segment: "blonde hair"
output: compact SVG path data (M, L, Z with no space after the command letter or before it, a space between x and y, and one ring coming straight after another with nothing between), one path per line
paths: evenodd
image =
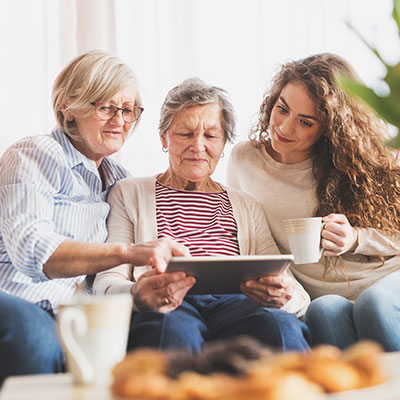
M136 89L136 93L134 105L142 106L142 102L135 75L131 69L121 60L117 57L103 51L94 50L78 56L74 59L60 72L55 81L53 88L52 98L53 108L57 122L59 128L69 136L74 139L78 139L77 130L75 121L68 121L64 116L63 111L69 111L74 114L78 114L84 117L90 115L94 110L91 102L106 101L120 91L132 86ZM133 124L131 132L135 129L141 117Z

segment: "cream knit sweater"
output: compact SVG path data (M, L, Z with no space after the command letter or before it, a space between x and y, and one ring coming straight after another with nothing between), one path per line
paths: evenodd
M312 164L310 159L296 164L285 164L275 161L267 152L264 147L256 148L247 141L236 144L231 153L228 169L228 186L239 189L253 196L263 207L273 236L281 253L290 253L288 243L282 225L282 219L298 218L314 216L317 203L316 192L316 183L312 173ZM296 278L304 287L310 295L312 299L325 294L339 294L353 301L364 290L378 280L400 268L400 237L387 237L373 227L358 229L359 237L359 244L354 253L347 253L343 255L344 275L339 269L339 263L323 278L326 258L322 257L319 263L296 265L292 264L291 269ZM383 255L386 259L382 267L380 261L371 260L368 256ZM338 258L332 258L331 261L338 261Z
M129 178L119 181L110 192L107 200L110 205L110 213L107 221L108 233L108 242L138 243L157 239L155 195L155 188L156 176L141 178ZM250 196L239 191L226 189L231 203L238 230L238 239L241 255L274 254L280 253L272 237L263 211L259 204ZM124 264L97 274L94 284L93 289L96 294L130 293L135 282L149 267L134 267L129 264ZM297 287L293 298L284 306L283 310L300 315L304 313L310 301L309 296L297 282Z

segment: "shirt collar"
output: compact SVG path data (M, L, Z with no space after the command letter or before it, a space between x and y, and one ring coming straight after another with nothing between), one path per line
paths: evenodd
M109 158L108 157L104 157L101 163L101 165L104 175L105 179L106 189L107 189L116 183L116 181L120 178L118 178L114 167L115 163Z
M83 163L85 167L91 170L92 168L97 166L94 161L90 160L75 148L68 137L64 132L59 129L55 128L51 133L51 135L61 146L64 150L67 162L69 167L73 168Z
M98 173L96 163L92 160L89 159L76 149L71 142L68 137L64 132L57 128L56 128L51 132L51 136L63 147L64 151L68 165L72 169L78 165L82 164L89 170L96 171L97 175ZM115 171L114 167L115 163L108 157L104 157L101 164L105 178L106 188L108 188L114 184L119 179Z

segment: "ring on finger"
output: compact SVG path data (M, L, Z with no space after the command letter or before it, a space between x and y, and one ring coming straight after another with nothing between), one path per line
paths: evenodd
M168 297L164 297L163 300L163 305L167 305L170 304L170 299L169 301Z

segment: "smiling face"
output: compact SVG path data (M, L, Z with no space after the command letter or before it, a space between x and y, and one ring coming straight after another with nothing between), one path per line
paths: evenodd
M75 148L88 158L96 162L98 168L103 158L103 157L111 155L120 150L132 126L132 123L125 123L122 116L122 112L118 111L114 117L107 121L100 120L97 116L93 106L93 113L85 118L78 115L73 115L68 111L65 115L66 120L75 120L77 129L77 134L80 140L70 139ZM130 87L120 91L110 99L105 102L109 102L120 107L133 106L135 102L136 91L134 87Z
M196 190L203 190L211 180L210 177L217 165L225 145L226 140L222 126L222 118L220 106L215 103L211 104L187 107L178 112L167 131L161 135L161 139L163 146L169 150L169 168L170 178L174 188L181 189L185 189L190 182L196 184Z
M303 84L291 82L287 84L282 90L272 110L269 125L271 140L271 154L274 159L283 163L297 163L310 158L313 145L317 142L321 135L321 124L318 120L316 115L314 102L309 95L307 90Z

